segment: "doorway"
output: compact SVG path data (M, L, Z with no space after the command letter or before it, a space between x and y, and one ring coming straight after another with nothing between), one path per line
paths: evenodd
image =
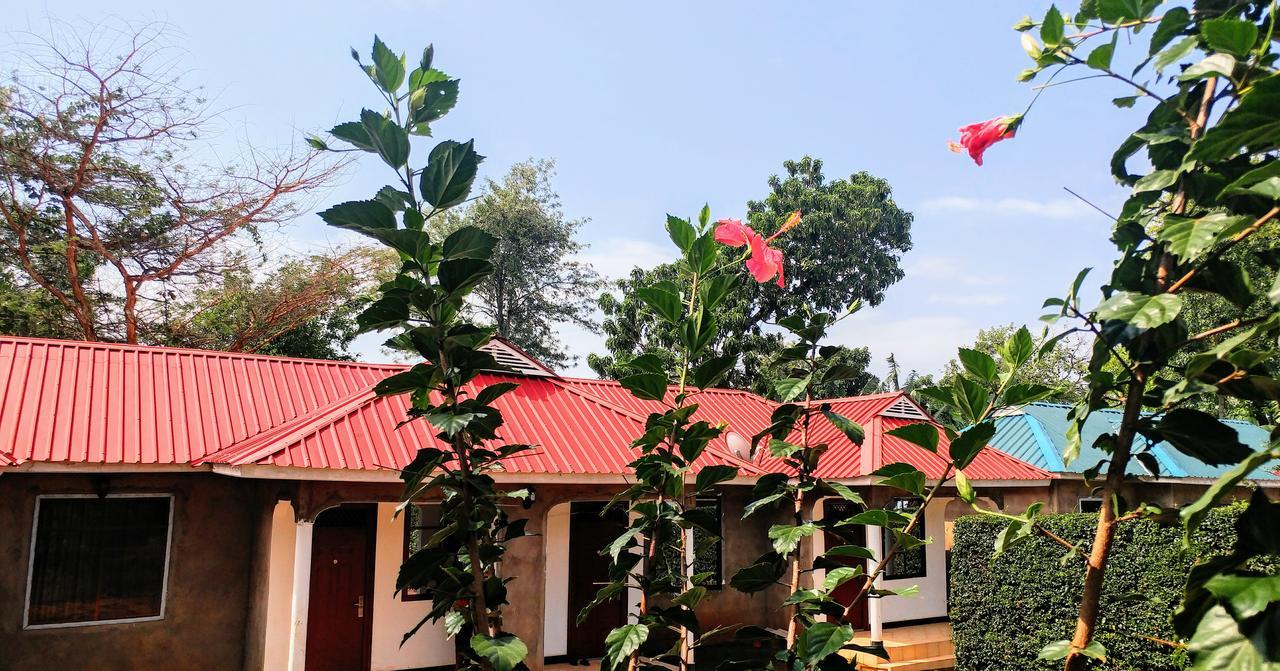
M609 582L608 573L610 557L599 554L599 549L609 544L627 528L626 512L615 507L602 517L602 512L606 504L594 502L575 502L570 504L568 567L568 618L566 644L566 656L572 661L602 657L605 651L604 642L609 632L626 622L626 590L614 598L595 607L588 618L579 625L576 618L581 610L593 601L599 589Z
M831 527L824 531L824 548L828 549L843 545L851 545L866 546L866 528L860 524L847 526ZM823 502L823 519L833 521L846 519L862 511L863 507L849 501L828 499ZM847 607L863 588L867 581L865 574L842 583L831 595L835 601ZM864 630L869 628L868 599L864 598L850 613L847 621L856 630ZM865 560L854 557L830 557L833 561L850 566L866 566Z
M368 671L370 664L374 546L376 530L376 504L341 505L322 512L314 523L305 658L305 671Z

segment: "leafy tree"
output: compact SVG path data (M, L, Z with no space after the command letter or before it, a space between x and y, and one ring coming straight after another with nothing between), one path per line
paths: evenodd
M794 211L802 211L804 220L775 243L782 253L787 275L797 280L784 291L771 283L745 283L716 308L716 318L722 326L704 356L738 355L741 363L723 379L725 386L767 392L760 381L770 354L782 348L783 335L767 325L780 315L791 313L803 303L817 310L836 311L858 301L873 306L880 303L888 286L904 277L899 262L901 254L911 249L910 228L912 215L896 206L888 182L863 171L829 183L822 173L822 161L808 157L783 163L787 174L769 178L770 194L762 201L748 203L748 220L756 230L773 231ZM599 299L608 354L590 354L587 362L599 376L614 377L624 374L629 360L644 353L667 351L679 336L634 296L637 289L673 279L674 271L667 263L648 270L637 269L618 285L618 294L606 293ZM847 363L867 365L869 353L852 349L844 355ZM852 380L831 388L834 393L861 392Z
M1079 337L1069 337L1055 341L1035 358L1020 368L1013 381L1017 383L1034 383L1056 390L1047 400L1072 404L1082 399L1087 391L1088 357L1087 346ZM950 387L965 366L964 361L976 351L995 356L999 347L1020 328L1010 324L980 330L974 343L959 351L958 358L950 360L945 367L939 383L942 387Z
M372 301L375 285L391 276L398 259L377 248L363 247L333 254L321 254L289 259L260 280L243 254L236 257L218 285L200 290L173 310L174 314L148 333L150 340L173 345L311 358L350 359L347 349L358 333L355 317Z
M498 333L554 369L576 363L556 336L558 324L572 324L596 333L595 298L604 284L589 263L574 259L587 247L575 238L585 220L566 219L561 209L559 197L550 185L555 163L550 160L531 160L514 165L500 183L489 179L485 190L463 214L436 219L432 230L444 235L462 226L472 226L488 232L499 239L492 258L495 270L476 289L469 305L478 321L494 326Z
M425 167L414 169L410 163L413 137L431 137L431 125L455 106L459 82L433 66L433 47L427 46L414 70L408 71L404 54L396 54L375 36L371 63L365 64L353 49L352 55L386 102L387 113L363 109L358 120L336 125L329 134L355 151L373 154L388 166L398 182L381 190L374 199L341 203L319 213L328 224L367 235L395 252L401 262L396 275L379 287L379 297L356 318L361 331L396 330L389 344L414 356L420 363L379 383L374 389L379 395L410 394L409 420L428 421L446 448L422 447L401 475L405 483L399 511L424 499L439 499L445 527L403 562L396 589L412 588L432 596L432 606L422 621L405 635L406 640L428 621L442 621L448 636L457 638L458 669L509 671L523 666L527 645L502 628L508 581L497 570L510 542L525 536L523 520L510 520L504 505L527 498L528 491L499 491L491 474L502 460L532 446L505 444L497 437L504 420L493 402L519 385L515 383L475 384L479 372L499 367L493 356L482 349L496 331L464 320L463 309L473 289L495 270L490 258L498 240L482 230L465 225L442 239L430 232L428 221L467 200L481 159L471 142L441 141L429 150ZM317 149L329 150L328 141L314 136L307 141Z
M80 338L138 342L141 329L155 321L160 295L182 283L204 281L221 273L220 251L233 236L291 219L302 197L329 182L338 166L321 162L315 153L273 156L247 149L245 165L207 166L184 160L210 120L196 91L184 86L160 44L162 33L150 28L118 35L103 28L83 40L73 36L22 45L22 61L11 86L0 92L0 247L6 272L45 290L76 323Z

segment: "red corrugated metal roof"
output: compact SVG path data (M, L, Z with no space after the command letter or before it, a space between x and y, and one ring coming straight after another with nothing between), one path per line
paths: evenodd
M629 443L644 431L644 418L603 399L579 391L557 379L484 373L473 382L472 389L498 382L518 382L520 387L500 398L495 404L503 413L504 424L499 433L504 442L536 444L535 449L503 461L504 471L515 473L565 474L624 474L638 453ZM367 391L272 434L240 444L207 459L216 463L355 469L401 469L410 463L419 447L442 446L429 425L421 421L400 424L409 406L407 395L380 398ZM695 465L724 464L740 467L747 475L760 472L756 467L713 446Z
M0 338L0 467L29 461L107 464L226 464L363 470L404 468L420 446L436 445L433 429L421 421L401 425L408 407L406 396L378 398L370 390L375 383L405 366L310 360L197 350L21 338ZM512 473L624 474L635 453L629 443L643 432L645 418L663 404L638 400L614 381L487 374L476 379L475 386L515 380L521 387L497 401L506 421L501 433L504 442L536 444L537 450L507 460L504 465ZM820 475L835 478L861 477L888 463L906 460L935 478L941 473L943 459L882 432L909 421L882 415L903 393L830 400L836 411L866 426L868 439L859 448L823 418L812 427L813 440L830 444ZM775 404L746 391L714 389L696 394L699 419L728 423L729 429L748 438L767 426ZM994 450L987 450L965 471L974 479L1047 479L1049 474ZM724 464L739 466L745 475L778 469L781 463L764 454L753 463L732 453L723 437L713 442L697 465Z
M0 449L18 463L29 461L114 464L187 464L295 419L371 386L399 367L206 351L86 342L0 337Z

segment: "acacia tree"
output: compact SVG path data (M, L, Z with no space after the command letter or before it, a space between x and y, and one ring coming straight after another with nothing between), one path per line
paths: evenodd
M470 142L440 141L430 150L424 167L414 168L410 162L413 137L430 137L432 125L454 107L459 83L433 66L433 47L426 47L415 69L408 72L405 59L374 37L371 62L365 65L353 48L352 55L388 105L386 114L363 109L359 120L336 125L329 135L351 148L338 150L371 153L388 166L396 180L370 200L344 202L319 213L328 224L365 234L396 252L401 263L396 275L379 287L379 298L356 318L361 330L396 330L389 343L421 361L375 386L378 395L410 394L411 404L407 419L430 423L439 445L423 446L402 473L405 486L399 511L424 499L439 499L444 526L402 563L396 590L411 588L431 596L432 607L422 621L405 635L406 640L428 621L443 621L448 636L458 638L458 668L509 671L522 665L528 649L518 637L503 630L502 608L506 603L506 581L497 570L508 543L525 535L523 520L511 521L500 503L527 497L528 491L498 491L491 473L502 459L528 449L526 445L501 444L497 434L504 421L494 402L518 384L476 385L480 372L502 369L493 356L481 348L492 339L495 330L465 321L462 310L473 289L494 271L490 258L497 240L476 227L461 227L442 239L429 233L428 221L467 200L481 159ZM314 136L307 141L321 150L330 149L327 141Z
M783 255L786 274L795 277L797 284L785 291L770 283L744 283L717 307L717 317L723 327L707 352L717 355L737 355L741 362L723 381L727 386L767 393L769 388L760 381L766 377L769 354L780 349L780 335L767 325L803 305L835 312L857 300L871 306L879 305L887 288L903 277L899 257L911 248L910 227L913 216L896 205L889 182L862 171L844 179L826 180L820 160L809 157L783 163L786 174L769 177L770 193L762 200L748 203L748 223L764 231L796 210L804 213L803 223L775 243ZM646 271L637 269L620 284L618 295L607 293L600 298L607 353L589 355L588 363L596 373L609 378L624 373L628 360L646 352L661 352L677 340L676 332L635 297L636 289L673 279L674 269L667 263ZM866 350L852 349L845 354L847 363L870 361Z
M188 160L195 141L211 119L194 90L184 86L161 44L161 30L149 27L117 34L100 27L87 38L51 39L24 46L24 67L0 98L0 220L5 225L0 244L7 261L50 295L73 317L84 340L115 339L136 343L155 287L184 279L202 279L220 272L218 248L236 233L282 222L295 215L301 197L327 183L338 168L312 152L271 155L246 149L243 165L205 166ZM99 287L94 280L100 272L111 275ZM105 311L102 296L118 297Z
M586 220L565 218L551 182L555 163L550 160L532 160L515 164L500 183L489 179L485 190L461 215L439 218L432 229L444 235L462 226L474 226L499 238L492 259L495 271L476 288L469 306L479 322L494 326L498 334L507 338L539 360L556 369L576 362L556 336L560 324L572 324L592 332L598 332L593 301L604 284L590 264L574 258L587 248L575 237Z
M1101 614L1102 588L1118 527L1142 517L1184 525L1188 539L1205 515L1255 469L1280 457L1280 441L1255 451L1240 443L1234 430L1192 404L1221 397L1251 401L1280 400L1280 382L1273 375L1277 332L1280 328L1280 285L1259 285L1233 251L1274 226L1280 210L1280 77L1275 68L1276 6L1265 2L1197 2L1188 7L1154 1L1088 0L1072 18L1051 7L1040 22L1025 19L1016 26L1034 65L1020 76L1026 81L1049 69L1053 80L1068 69L1087 69L1084 79L1107 79L1122 84L1124 96L1113 100L1120 108L1148 105L1145 122L1121 144L1110 162L1114 177L1132 189L1111 235L1119 255L1097 306L1091 307L1080 294L1083 271L1065 294L1044 304L1071 326L1063 334L1084 333L1093 339L1087 394L1070 412L1065 462L1078 457L1082 426L1095 410L1115 407L1122 415L1117 427L1095 443L1108 457L1088 469L1103 499L1093 540L1084 557L1087 563L1074 637L1045 647L1042 658L1063 659L1067 671L1079 670L1107 652L1093 636ZM1257 492L1237 525L1239 538L1233 554L1194 566L1174 622L1194 669L1277 669L1280 663L1280 581L1254 571L1254 557L1280 552L1280 506ZM1120 496L1133 459L1159 472L1147 446L1162 441L1206 464L1230 467L1197 501L1172 511ZM1022 116L996 119L962 129L962 144L979 163L987 146L1012 136ZM1262 306L1253 314L1201 314L1194 331L1183 313L1191 293L1213 294L1241 308ZM1135 70L1114 65L1119 49L1147 30L1150 38ZM1009 542L1030 533L1031 522L1015 519L1001 537ZM1146 159L1134 173L1128 160L1142 150ZM1274 270L1276 255L1268 252L1257 260Z

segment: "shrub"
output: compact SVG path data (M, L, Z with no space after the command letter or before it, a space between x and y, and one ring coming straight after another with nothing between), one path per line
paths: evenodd
M1049 642L1072 638L1081 595L1085 565L1083 556L1065 557L1061 545L1038 533L999 556L993 556L996 536L1006 525L1002 520L971 515L956 521L950 571L950 612L958 671L1017 671L1061 668L1061 661L1036 660L1039 652ZM1189 568L1199 559L1230 552L1235 542L1234 522L1246 505L1240 502L1214 510L1197 533L1189 550L1181 549L1181 527L1165 527L1146 520L1121 523L1105 580L1097 639L1108 651L1107 663L1092 662L1092 668L1156 671L1184 669L1188 665L1181 649L1152 639L1177 640L1169 617L1181 600ZM1038 520L1045 528L1075 544L1087 555L1098 518L1093 512L1046 515ZM1273 573L1278 563L1270 560L1257 567Z

